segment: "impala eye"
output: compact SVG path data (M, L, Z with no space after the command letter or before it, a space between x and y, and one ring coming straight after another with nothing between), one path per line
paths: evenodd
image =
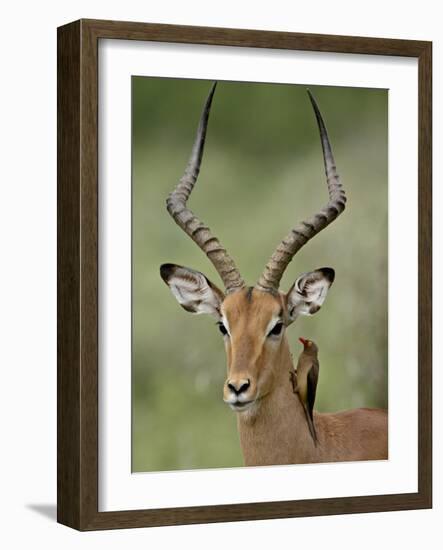
M269 333L268 336L277 335L279 335L281 332L283 327L283 323L282 322L278 322Z
M222 322L218 322L217 324L220 331L224 336L228 334L228 332L226 328Z

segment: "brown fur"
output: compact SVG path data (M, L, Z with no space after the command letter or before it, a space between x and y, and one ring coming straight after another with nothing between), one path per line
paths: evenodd
M246 394L256 400L250 409L237 413L240 441L246 466L283 464L388 459L387 412L379 409L359 409L327 414L314 412L318 443L316 447L309 432L304 410L298 396L294 394L288 373L294 368L285 332L278 340L266 338L266 329L271 319L283 309L283 317L287 319L286 296L281 293L276 296L256 289L251 293L241 291L228 295L222 305L222 312L229 324L230 338L225 339L228 365L228 380L249 379L251 383ZM225 384L224 395L229 393Z

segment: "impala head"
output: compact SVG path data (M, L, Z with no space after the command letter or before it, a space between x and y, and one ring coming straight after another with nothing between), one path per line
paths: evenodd
M321 268L300 275L286 294L279 290L279 283L288 264L299 249L330 223L344 210L346 198L337 174L325 126L314 98L309 94L320 132L329 197L327 205L314 215L294 227L276 248L254 288L246 286L234 262L211 231L188 209L186 204L197 179L203 152L210 109L216 85L214 84L206 101L200 121L196 138L186 170L177 186L167 199L167 209L175 221L198 245L207 255L219 274L225 286L224 292L198 271L174 264L162 264L160 271L162 277L179 303L186 311L196 314L207 313L216 319L224 340L227 357L227 376L223 392L224 401L238 412L243 412L259 404L288 373L283 359L290 354L285 333L287 327L300 315L312 315L319 310L334 279L334 270L330 268Z

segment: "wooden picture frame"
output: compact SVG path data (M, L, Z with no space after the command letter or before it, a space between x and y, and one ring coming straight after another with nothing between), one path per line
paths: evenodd
M114 21L80 20L61 27L58 31L58 504L58 522L80 530L89 530L248 520L428 508L432 507L432 373L431 369L432 263L432 224L431 151L432 137L431 82L432 46L431 42L357 37L334 36L248 30L165 25ZM418 492L409 493L240 504L102 512L98 511L98 191L98 43L100 39L131 40L322 52L412 57L418 59L419 112L418 129L419 280L418 467Z

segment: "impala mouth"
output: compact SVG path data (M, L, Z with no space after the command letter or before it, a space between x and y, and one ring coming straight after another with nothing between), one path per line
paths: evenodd
M255 400L250 400L248 401L242 401L228 402L228 404L231 408L233 410L237 412L243 411L248 409L254 404Z

